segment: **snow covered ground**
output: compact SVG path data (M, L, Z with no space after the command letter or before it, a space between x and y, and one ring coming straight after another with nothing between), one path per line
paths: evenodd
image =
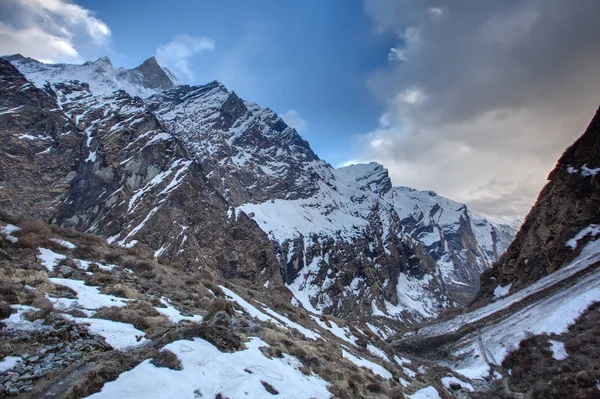
M73 309L77 309L85 311L90 315L90 311L96 310L102 307L117 306L125 306L127 303L127 299L101 293L99 287L87 286L83 280L75 280L60 278L50 278L49 280L53 283L71 288L77 295L77 299L63 298L56 298L51 296L47 296L57 309L64 310Z
M37 248L40 253L38 256L40 263L50 271L53 271L56 266L58 265L61 260L66 259L66 255L59 254L49 249L43 248Z
M303 365L295 358L285 354L283 358L267 359L258 348L269 345L258 338L252 337L246 344L247 349L232 353L223 353L207 341L197 338L192 341L175 341L164 348L176 354L182 363L183 369L179 371L156 367L147 360L129 371L122 374L115 380L104 385L101 392L88 396L94 399L110 398L131 399L145 398L162 399L176 398L181 399L213 398L220 394L231 399L272 397L265 387L265 383L274 388L282 398L329 398L331 394L327 391L328 383L316 375L305 376L299 369Z
M550 296L529 305L505 318L500 322L481 327L477 332L463 337L456 345L453 355L461 360L453 365L456 371L470 378L482 378L488 375L490 363L500 365L509 352L518 348L519 342L530 334L563 334L568 328L591 304L600 300L600 273L596 271L570 286ZM445 326L449 332L455 330L466 322L472 322L521 300L530 294L556 283L580 270L600 261L600 241L595 241L587 244L577 259L564 268L540 280L529 287L478 310L458 317L452 321L435 326L425 333L439 333ZM553 345L553 353L557 359L567 355L561 348L560 342Z

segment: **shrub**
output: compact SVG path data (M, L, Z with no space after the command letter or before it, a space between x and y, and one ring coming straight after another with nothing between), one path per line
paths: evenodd
M4 281L0 283L0 300L4 301L10 304L14 304L19 302L18 294L15 285L9 282Z
M10 317L12 310L7 302L2 301L1 303L0 301L0 319L4 319Z
M213 300L209 307L208 311L204 319L206 322L213 318L216 313L220 311L224 311L226 313L230 316L233 316L235 313L232 304L224 298L218 298Z
M0 220L5 221L3 222L9 223L15 225L19 225L21 221L21 218L8 212L4 210L0 209Z
M139 259L135 257L131 256L127 256L122 260L123 267L127 268L132 270L143 277L152 278L156 276L154 269L154 265L151 261L143 259Z
M51 228L45 223L38 219L29 218L22 221L20 225L21 229L15 233L19 239L18 244L23 247L32 248L37 248L46 244L51 234Z
M223 291L219 286L215 284L211 281L203 281L204 286L210 290L215 296L220 297L224 297L225 295Z

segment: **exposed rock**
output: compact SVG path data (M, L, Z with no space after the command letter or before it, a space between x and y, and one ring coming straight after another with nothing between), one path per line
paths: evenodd
M264 387L266 391L272 395L278 395L279 393L272 385L262 380L261 381L261 382Z
M11 313L12 313L12 309L11 309L9 304L3 301L0 301L0 319L4 319L10 317Z
M242 342L239 336L234 333L230 330L226 328L218 326L200 326L197 331L198 336L213 344L215 346L222 352L234 352L241 349L242 345Z

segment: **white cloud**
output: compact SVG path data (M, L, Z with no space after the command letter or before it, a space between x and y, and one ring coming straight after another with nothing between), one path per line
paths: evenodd
M398 94L398 99L403 102L407 104L417 104L425 101L426 97L422 90L418 88L414 87L410 88L404 90Z
M391 48L388 54L388 59L391 61L407 61L406 50L399 48Z
M21 53L26 56L49 61L78 62L83 60L78 49L89 46L102 47L107 46L111 33L109 27L103 22L95 17L91 11L80 6L64 0L1 0L0 5L0 54L6 54Z
M193 79L193 72L190 66L190 61L191 57L198 53L205 51L213 51L215 48L215 43L213 39L205 37L200 37L184 34L176 36L168 43L160 46L156 49L156 57L160 65L167 67L178 75L183 75L188 79Z
M435 18L439 18L443 16L444 12L443 8L439 7L430 7L429 9L428 7L428 12Z
M285 121L287 125L295 129L301 133L306 127L307 123L300 115L296 110L290 109L280 117Z
M530 208L559 156L582 133L598 106L600 55L600 32L594 18L600 11L598 0L579 0L576 8L561 0L525 0L517 2L475 2L468 0L365 0L365 10L381 33L399 38L387 58L403 62L389 62L370 76L367 83L375 96L384 106L379 128L356 138L356 148L349 157L366 161L378 161L388 168L394 184L405 185L424 190L434 190L442 195L465 202L477 211L490 214L524 215Z

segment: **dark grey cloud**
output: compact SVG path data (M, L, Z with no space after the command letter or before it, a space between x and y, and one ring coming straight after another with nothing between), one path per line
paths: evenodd
M395 34L399 44L389 52L389 64L369 77L368 85L387 108L379 129L359 138L361 152L353 158L376 159L388 166L395 183L436 190L442 194L467 202L482 212L514 214L524 214L529 209L560 153L581 134L600 102L600 29L596 21L600 12L600 1L594 0L497 0L483 1L461 0L365 0L365 10L381 34Z

